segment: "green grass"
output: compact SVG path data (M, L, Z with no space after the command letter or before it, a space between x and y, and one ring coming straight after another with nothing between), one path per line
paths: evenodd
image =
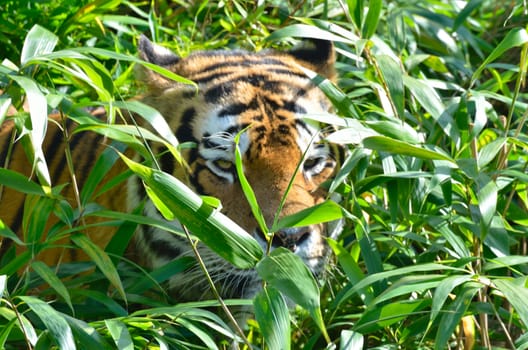
M336 254L326 280L319 289L304 271L292 255L280 250L263 257L235 246L210 246L222 255L238 254L233 263L255 266L269 284L256 300L257 314L245 336L253 348L339 349L462 349L465 340L479 349L504 348L528 349L528 253L528 156L526 73L528 69L528 10L522 2L474 0L468 2L422 1L362 1L264 2L259 6L249 1L169 2L105 1L5 1L0 5L2 56L0 71L0 119L32 120L34 148L38 149L44 110L58 109L90 131L102 128L83 114L83 107L103 105L115 119L127 99L142 91L134 80L135 48L140 33L145 33L183 56L196 49L289 47L295 40L315 36L333 40L338 50L338 84L321 83L341 119L329 121L339 129L328 138L348 149L347 156L330 189L340 195L346 226L338 240L328 242ZM215 311L220 302L176 303L159 286L173 272L184 271L190 262L184 258L150 274L121 257L136 224L165 225L131 213L98 212L121 231L104 253L66 223L78 220L77 213L56 195L49 196L45 168L37 168L40 185L0 168L0 184L31 194L25 211L26 243L42 237L42 229L50 215L59 215L64 224L53 228L47 236L73 234L73 244L92 258L92 263L66 264L57 270L11 250L0 257L0 348L112 348L226 348L234 332ZM96 195L95 186L107 170L104 161L95 166L91 179L79 192L80 203L89 213ZM154 177L155 172L136 168L156 192L179 201L182 192L168 193L174 179ZM115 138L143 150L131 133L117 126L104 129ZM301 305L290 315L285 312L283 294ZM335 207L330 205L317 212L321 218L335 214ZM13 238L14 233L0 222L0 236ZM33 249L48 249L56 243L50 238ZM4 114L8 104L20 111L12 118ZM23 112L24 96L30 96L30 114ZM155 135L171 149L170 135ZM147 119L156 112L134 107ZM53 287L34 292L44 281ZM116 152L108 151L108 162L115 162ZM464 335L461 323L474 330ZM226 301L228 306L252 302ZM282 277L279 266L289 266Z

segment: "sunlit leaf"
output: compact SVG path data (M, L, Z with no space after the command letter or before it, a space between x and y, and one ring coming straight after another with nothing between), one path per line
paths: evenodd
M166 173L146 167L121 155L122 158L132 171L142 179L158 204L163 203L163 208L170 211L181 223L190 229L192 233L211 249L228 261L240 268L252 268L262 255L262 249L256 240L236 224L216 209L205 204L202 199L177 179Z
M286 303L282 295L274 287L266 287L256 296L253 302L254 307L255 317L259 325L259 328L263 335L267 345L271 349L290 349L291 345L290 324L289 311Z
M47 303L33 296L19 296L20 299L31 308L34 313L39 317L55 342L62 349L76 349L74 338L70 327L63 316Z
M327 340L329 340L323 320L320 305L320 298L319 289L315 280L311 272L298 256L284 248L281 247L274 250L256 265L257 271L262 278L272 286L280 291L286 296L308 311Z

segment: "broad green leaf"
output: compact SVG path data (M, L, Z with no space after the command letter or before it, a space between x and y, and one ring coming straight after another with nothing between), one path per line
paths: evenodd
M398 301L387 304L381 304L369 309L362 314L362 316L353 327L354 331L362 333L370 333L411 317L417 311L424 308L428 302L420 299L415 300L408 300Z
M487 260L484 266L484 270L487 271L499 268L509 267L517 265L521 265L528 264L528 256L511 255L507 256L498 257L493 259Z
M404 119L404 91L403 76L404 74L400 62L396 62L393 58L387 55L381 55L376 57L384 82L388 88L393 109L390 114L394 115L402 120Z
M362 36L364 39L368 39L374 35L376 31L380 17L382 7L383 3L381 0L369 0L369 3L367 15L363 24L362 31Z
M353 44L353 42L347 38L333 34L326 30L321 29L315 26L303 24L294 24L275 31L265 39L270 42L275 42L285 38L294 37L309 38L326 40L336 42L342 42L346 43Z
M270 232L267 226L267 224L258 202L255 194L244 173L243 157L239 146L240 138L246 130L246 128L237 134L234 139L235 145L235 165L239 181L246 199L251 209L253 216L257 222L261 231L266 235Z
M478 156L477 160L479 169L483 170L490 162L494 160L499 153L504 150L504 147L508 139L500 137L485 145L479 150Z
M34 25L31 29L26 36L24 43L21 54L21 62L23 66L31 59L36 56L51 53L54 49L59 39L56 35L44 28L38 25Z
M382 136L372 136L363 140L363 146L369 149L386 152L394 154L406 155L423 159L446 160L455 164L454 160L448 156L441 153L430 150L401 141Z
M440 320L441 327L439 327L435 338L435 350L444 349L448 341L459 324L462 317L470 305L473 298L482 285L474 283L466 283L461 291L457 295L455 300L445 311Z
M286 249L281 247L274 250L256 265L256 269L261 278L296 303L308 311L328 342L329 340L323 320L320 305L320 298L319 289L312 273L299 257Z
M66 320L71 328L74 336L77 343L82 344L82 350L107 350L114 349L97 331L96 329L85 322L79 319L63 314L63 316Z
M106 319L104 322L118 349L127 350L134 350L134 345L131 336L125 324L117 319Z
M515 279L511 280L505 279L494 279L493 282L498 290L503 293L508 302L510 303L524 324L525 327L528 327L528 290L526 281L526 277L522 277Z
M405 142L412 144L416 144L422 141L420 136L410 125L403 121L381 120L379 121L367 121L366 124L371 128L381 135L385 136Z
M348 330L342 330L341 333L340 345L339 349L342 350L363 349L364 347L364 338L362 334L354 331Z
M86 254L87 254L94 263L110 282L117 290L122 298L126 301L126 295L122 285L121 280L115 266L110 258L100 247L95 244L86 236L82 234L73 234L70 239Z
M71 350L76 349L75 343L71 328L66 321L63 315L58 312L45 302L33 296L19 296L20 299L31 308L31 309L41 320L53 339L59 347L60 349Z
M512 48L520 46L524 44L528 43L528 32L523 28L514 28L506 35L479 67L473 74L470 85L473 85L487 65L503 55L506 51Z
M291 345L290 342L291 338L290 331L290 320L288 307L282 295L274 287L265 287L257 295L253 302L255 317L259 325L259 328L262 333L266 343L269 349L290 349Z
M20 245L24 245L24 243L10 228L6 226L4 222L0 219L0 237L4 237L14 241L16 244Z
M364 278L364 274L360 267L358 263L348 251L340 244L336 241L328 238L328 243L337 258L339 263L343 269L346 274L351 285L356 284ZM362 299L364 299L366 304L370 304L374 296L370 288L366 288L359 292Z
M52 198L33 195L27 195L24 204L24 209L22 223L24 239L26 244L33 244L42 241L46 235L46 227L48 224L49 218L54 208L55 202Z
M420 293L437 287L442 280L444 276L437 274L428 274L426 275L415 275L405 276L395 282L387 289L377 296L373 303L377 304L389 300L393 299L396 297L416 292Z
M405 75L403 78L404 85L408 88L411 93L416 99L421 107L427 111L439 125L445 134L451 138L453 142L458 143L460 138L460 133L452 116L450 110L446 108L436 90L432 87L431 83L425 80L415 78Z
M128 312L113 297L105 293L95 290L81 288L75 290L75 297L82 296L91 299L98 304L101 309L102 310L110 312L118 317L124 317L128 315Z
M36 169L39 179L43 185L51 186L51 181L47 165L43 151L42 144L46 133L48 121L47 110L48 108L46 98L35 81L25 76L21 76L11 75L10 77L25 91L29 108L31 123L31 129L28 135L33 152L33 167Z
M3 96L0 95L0 126L4 121L5 117L7 114L8 110L11 105L11 98L10 98Z
M3 168L0 168L0 184L11 188L21 193L27 194L31 194L43 196L45 195L45 193L40 185L32 181L26 176L11 170Z
M24 314L17 313L13 310L9 308L0 306L0 317L14 323L18 327L21 332L25 334L27 340L30 344L34 346L38 340L38 336L33 325ZM11 333L7 330L7 334L4 333L6 337ZM0 334L2 331L0 326L0 328Z
M274 227L273 226L271 232L276 232L283 228L290 227L299 227L328 222L340 219L343 217L343 209L338 204L331 200L328 200L324 202L303 210L297 213L281 218Z
M58 277L54 271L50 269L47 265L40 261L36 260L31 263L32 269L52 288L56 291L58 295L64 299L66 303L70 308L73 313L74 309L71 300L70 295L66 287Z
M7 276L5 275L0 275L0 301L3 297L4 291L6 290L6 286Z
M477 193L478 205L482 220L480 224L483 229L482 236L481 238L484 239L490 227L493 218L496 212L498 195L498 188L494 180L493 180L484 174L479 175L479 189Z
M431 324L436 318L440 312L446 301L449 295L453 290L453 289L462 284L472 280L474 276L468 275L462 275L458 276L449 276L443 279L437 287L433 295L430 317Z
M459 12L453 23L453 31L456 31L466 20L473 11L477 8L482 5L483 0L470 0L470 1L466 3L465 7Z
M420 264L412 266L408 266L395 269L394 270L381 272L369 275L359 282L355 284L352 288L348 290L342 300L346 300L350 296L371 285L376 282L386 279L398 276L402 276L407 275L413 273L420 273L434 271L463 271L465 270L449 266L433 263L427 263L425 264Z
M193 192L180 181L166 173L146 167L129 159L121 154L122 158L132 171L142 179L151 193L155 193L156 197L171 211L174 216L205 244L219 255L239 268L252 268L262 256L262 248L256 240L235 223L215 209L205 204L201 198Z
M107 174L113 166L119 157L118 153L114 150L116 149L120 152L123 152L125 148L123 144L116 143L110 148L106 148L98 157L83 184L80 195L81 203L84 207L88 203L90 199L95 197L95 190L101 183Z

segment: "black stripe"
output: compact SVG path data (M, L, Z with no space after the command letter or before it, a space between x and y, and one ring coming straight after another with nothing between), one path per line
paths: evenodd
M82 188L87 178L89 173L95 164L97 159L100 154L100 144L104 138L104 136L96 133L91 133L83 136L92 140L91 145L84 145L87 146L86 148L77 150L84 153L80 155L84 161L80 169L75 167L75 159L73 160L74 164L73 164L76 174L80 175L78 179L77 178L79 189L83 189ZM85 150L88 149L88 151Z
M158 152L160 155L159 162L160 160L161 169L165 172L171 174L173 174L176 166L174 156L170 152L167 147L162 147Z
M311 136L313 136L313 134L312 130L309 129L307 124L304 120L300 119L295 119L295 122L297 126L302 128L304 130Z
M195 108L191 107L184 111L181 119L181 123L179 127L176 131L176 137L180 143L189 142L193 142L198 143L193 134L192 122L196 116L196 112Z
M198 193L202 195L208 195L205 191L203 187L199 182L198 180L199 174L201 171L209 171L204 165L198 164L194 170L190 175L189 178L190 182L194 188L194 190Z

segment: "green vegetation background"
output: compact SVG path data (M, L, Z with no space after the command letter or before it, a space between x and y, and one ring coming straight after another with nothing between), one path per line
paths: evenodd
M33 259L31 254L16 256L13 248L0 257L0 348L129 349L229 348L233 336L243 348L344 349L528 349L528 193L528 154L526 73L528 65L528 8L524 1L495 0L447 1L424 0L260 1L63 1L3 0L0 4L0 90L0 122L9 117L34 127L24 129L37 139L43 111L68 110L67 117L85 124L84 129L97 129L82 113L84 107L102 106L115 118L128 99L142 90L133 78L137 40L141 32L183 56L197 49L240 48L259 50L270 47L287 48L304 38L315 37L333 40L337 49L339 79L335 86L323 81L321 87L333 101L339 119L321 118L340 129L328 138L350 150L330 190L341 195L340 212L347 222L339 240L329 242L335 254L325 281L314 291L311 276L290 276L298 290L287 289L276 277L265 276L268 285L253 304L262 311L242 336L226 323L217 301L185 304L176 303L163 293L161 285L171 273L184 270L190 262L183 259L150 274L121 257L135 225L148 223L132 213L125 222L117 213L101 212L123 234L104 252L79 233L75 208L68 207L56 192L46 194L46 171L37 167L40 182L28 182L8 170L0 168L0 184L30 194L24 216L27 232L17 244L31 244L34 253L54 247L53 236L73 234L72 247L86 252L94 261L51 268ZM295 258L279 252L274 257L242 256L242 263L273 269L278 262L296 265ZM47 237L41 229L48 217L57 215L63 222ZM301 305L291 315L281 309L284 294ZM167 190L140 167L131 167L156 189ZM82 201L88 209L97 194L82 188ZM336 216L333 205L319 211L320 221ZM0 221L0 236L14 238L14 233ZM141 145L131 134L118 134L120 140ZM24 96L31 96L30 113L23 111ZM94 169L94 181L105 174L103 165ZM228 305L249 304L253 301L227 301ZM6 116L10 104L19 112ZM34 293L45 282L51 286Z

